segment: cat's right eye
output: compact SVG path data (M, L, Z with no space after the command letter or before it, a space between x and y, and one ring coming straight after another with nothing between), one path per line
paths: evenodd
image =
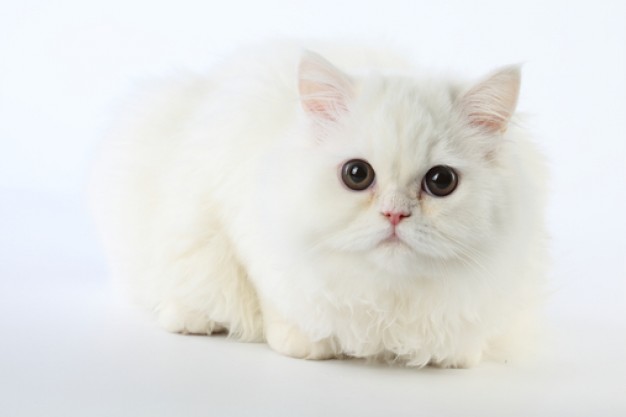
M361 191L366 189L374 182L375 174L374 170L368 162L360 159L354 159L348 161L342 166L341 173L342 180L347 187L356 191Z

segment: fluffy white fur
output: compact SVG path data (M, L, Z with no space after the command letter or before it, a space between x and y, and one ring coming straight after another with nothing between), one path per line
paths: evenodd
M326 58L287 45L242 53L207 76L191 76L148 88L105 144L93 186L94 206L115 275L128 285L133 295L169 331L206 334L225 329L234 338L251 341L266 340L274 350L292 356L315 359L347 356L392 359L412 366L470 367L486 355L510 352L519 342L540 297L545 259L543 219L544 171L542 160L513 117L521 78L518 68L505 68L471 85L445 79L417 77L397 59L381 51L345 50L325 51ZM422 178L431 167L442 164L454 167L459 174L459 187L448 197L433 197L421 189ZM367 159L377 174L372 188L358 193L343 186L339 173L342 163L353 158ZM391 209L411 212L397 225L397 240L388 241L393 226L382 213Z

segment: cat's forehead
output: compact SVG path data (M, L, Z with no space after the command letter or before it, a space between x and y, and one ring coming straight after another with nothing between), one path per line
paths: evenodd
M435 162L439 158L443 158L450 149L451 131L455 124L454 99L454 90L448 85L435 82L420 83L402 79L383 79L365 88L358 111L362 120L360 139L363 149L371 163L376 164L380 175L398 179L402 181L414 176L416 171L427 169L429 164Z

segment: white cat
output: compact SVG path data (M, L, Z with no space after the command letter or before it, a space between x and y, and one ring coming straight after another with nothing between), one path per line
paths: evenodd
M126 122L106 141L93 185L94 204L114 274L128 284L135 298L154 313L160 325L173 332L208 334L225 330L236 340L267 341L274 350L298 358L319 359L346 356L389 359L415 366L467 367L498 351L508 355L524 338L522 331L540 299L546 258L543 219L545 169L541 158L514 119L521 75L517 67L507 67L470 86L444 79L417 77L384 52L342 50L327 53L342 70L317 54L287 45L243 53L208 75L175 80L148 90L128 113Z

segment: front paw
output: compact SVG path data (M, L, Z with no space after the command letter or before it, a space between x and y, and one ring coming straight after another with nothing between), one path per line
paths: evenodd
M209 335L226 331L226 328L215 322L209 319L206 315L201 312L188 309L174 303L167 303L159 308L157 314L157 320L160 326L169 331L175 333L188 334Z
M276 314L264 312L265 318L265 336L270 347L274 350L282 354L296 358L315 360L331 359L337 357L337 350L335 344L331 338L325 338L314 342L297 327L285 321Z
M441 368L450 368L457 369L470 368L476 366L480 362L482 357L482 352L479 350L477 350L472 352L468 352L464 354L453 355L439 359L434 359L429 362L429 366Z

